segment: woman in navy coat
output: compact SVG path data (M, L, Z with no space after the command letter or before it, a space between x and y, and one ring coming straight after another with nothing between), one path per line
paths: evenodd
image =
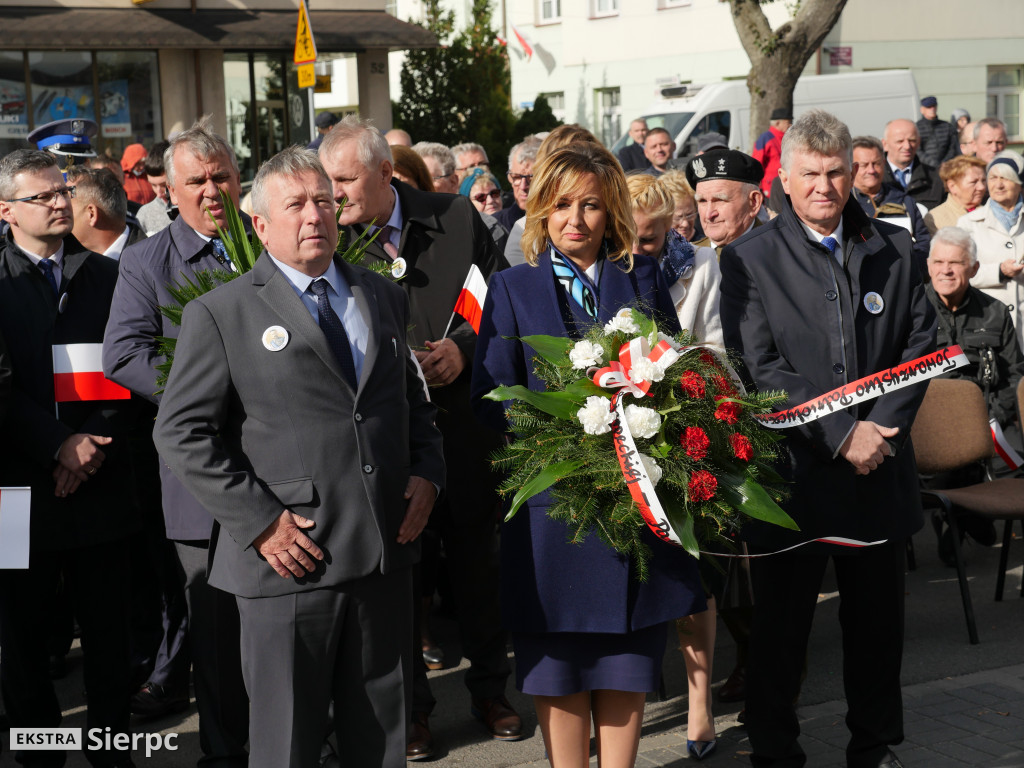
M548 518L549 494L535 495L502 530L502 618L512 634L516 652L517 685L532 696L553 767L587 765L591 719L595 725L599 764L607 768L633 766L638 745L646 692L657 688L666 641L666 622L705 608L694 559L650 534L648 542L653 552L649 580L641 585L633 575L633 564L591 534L582 545L568 543L566 525ZM623 307L635 307L656 315L663 330L675 332L678 326L668 287L654 259L632 255L634 232L625 179L615 158L600 145L585 143L556 150L538 165L528 204L523 249L528 262L491 276L474 363L473 399L478 417L493 428L508 431L502 404L480 398L496 386L522 384L541 392L546 386L533 374L532 350L517 339L534 333L581 338L593 323L606 323Z

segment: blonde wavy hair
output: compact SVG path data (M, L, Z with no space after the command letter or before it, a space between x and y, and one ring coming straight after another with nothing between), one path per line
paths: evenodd
M684 170L672 169L662 174L657 180L669 191L672 196L674 201L677 206L688 200L695 200L694 192L687 181Z
M632 247L636 234L625 177L617 159L601 145L585 142L555 150L534 167L534 177L527 203L525 229L521 244L526 262L536 267L540 254L547 250L549 241L547 228L548 218L555 209L559 201L576 193L583 185L587 176L596 175L607 212L607 220L604 238L608 245L608 260L625 262L627 272L633 266Z
M653 220L664 220L670 224L675 208L675 202L672 195L666 185L659 179L647 174L637 174L627 177L627 184L632 210L642 212Z

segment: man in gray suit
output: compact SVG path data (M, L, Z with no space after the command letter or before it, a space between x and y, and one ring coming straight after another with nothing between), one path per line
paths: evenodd
M253 184L254 228L267 249L252 271L188 304L154 434L157 448L175 474L216 519L211 545L210 584L236 594L242 629L242 666L250 701L250 768L314 765L334 701L336 734L353 766L405 766L405 728L409 714L413 601L411 567L420 553L417 542L444 478L441 437L405 337L411 311L404 291L387 280L333 257L338 235L331 183L315 155L292 147L265 163Z

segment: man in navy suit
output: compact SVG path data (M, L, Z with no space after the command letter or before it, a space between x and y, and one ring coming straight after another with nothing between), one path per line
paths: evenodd
M793 485L785 508L802 530L794 532L762 524L744 526L744 535L754 552L765 553L830 535L882 544L854 549L819 543L753 560L754 616L747 679L747 722L754 766L801 767L807 762L800 745L795 705L819 586L830 557L834 562L842 605L844 672L851 737L846 750L849 768L898 768L901 764L888 747L903 740L900 682L904 604L904 542L923 524L916 469L909 433L925 388L907 387L787 430L778 470ZM726 346L740 354L747 382L761 390L787 392L787 406L798 405L846 383L927 354L935 348L935 318L913 260L910 236L906 229L868 218L850 194L855 168L851 159L852 138L846 126L828 112L813 110L801 116L783 138L780 177L787 196L778 217L723 248L721 313Z
M163 361L157 337L177 337L179 330L159 309L176 303L169 290L200 271L229 269L214 221L226 230L227 218L219 193L226 192L237 207L240 185L235 155L227 143L202 120L175 138L166 152L165 165L170 196L180 213L168 228L122 252L118 281L104 338L103 365L106 376L154 404L159 404L156 366ZM165 553L184 574L184 595L187 601L188 637L186 646L184 611L177 582L164 585L166 596L164 652L146 685L132 699L136 714L154 716L187 706L189 651L191 656L197 705L200 717L200 741L205 760L234 768L247 765L248 707L239 659L237 609L232 596L207 584L207 565L213 517L160 461L160 476L165 532L175 551Z

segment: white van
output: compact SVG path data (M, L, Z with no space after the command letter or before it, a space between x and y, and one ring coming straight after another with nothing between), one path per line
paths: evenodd
M865 134L881 137L887 121L898 118L919 119L919 95L912 71L903 69L800 77L794 91L794 117L812 108L821 108L833 113L845 122L854 136ZM650 106L643 116L649 128L664 127L676 139L676 157L688 157L697 153L697 141L702 134L714 131L726 136L730 147L750 153L756 137L750 136L750 96L745 79L701 85L685 84L662 86L662 98ZM611 149L616 152L631 141L627 133Z

